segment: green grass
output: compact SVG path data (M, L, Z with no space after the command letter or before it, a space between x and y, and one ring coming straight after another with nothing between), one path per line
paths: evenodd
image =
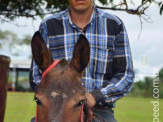
M116 120L117 118L118 122L153 122L153 104L151 103L152 99L148 98L138 98L126 97L117 101L116 106L116 108L114 109ZM6 109L5 118L4 122L29 122L31 118L35 115L35 103L33 100L33 93L24 93L12 92L8 92L7 100L7 104ZM160 100L159 103L159 111L160 115L159 117L160 121L163 121L163 115L162 117L163 109L163 100Z
M123 98L116 103L115 116L118 121L119 122L153 122L153 104L150 102L154 100L153 99L147 98L136 98L126 97L124 98ZM163 115L162 117L163 109L163 100L159 100L159 114L160 114L159 118L160 122L162 120L163 122Z
M33 100L33 93L30 93L8 92L7 100L7 104L6 109L4 122L30 122L30 120L33 116L34 118L35 112L35 102Z

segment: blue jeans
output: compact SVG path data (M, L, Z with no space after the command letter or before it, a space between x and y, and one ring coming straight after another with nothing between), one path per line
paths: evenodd
M35 117L33 117L30 122L35 122Z
M99 116L92 121L94 122L117 122L115 118L114 117L114 110L113 112L112 108L107 107L105 108L95 109L94 112L96 116Z

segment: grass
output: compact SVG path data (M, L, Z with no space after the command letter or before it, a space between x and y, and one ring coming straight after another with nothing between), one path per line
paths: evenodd
M117 118L118 122L153 122L153 104L150 102L154 100L153 99L147 98L136 98L126 97L124 98L123 98L116 103L115 116ZM159 118L160 122L162 120L163 122L163 116L160 115L163 113L163 100L160 100L159 103Z
M148 98L138 98L126 97L124 98L123 98L116 103L116 108L114 109L116 120L117 118L118 122L152 122L153 120L153 104L151 103L152 99ZM35 103L33 100L33 93L9 92L8 93L7 100L7 104L6 109L5 118L4 122L30 122L30 120L35 114ZM160 100L159 103L159 111L160 115L159 117L160 121L163 121L163 116L161 115L163 112L163 100Z
M7 104L6 109L4 122L30 122L30 120L33 116L34 118L35 112L35 102L33 100L33 93L13 92L8 92L7 100Z

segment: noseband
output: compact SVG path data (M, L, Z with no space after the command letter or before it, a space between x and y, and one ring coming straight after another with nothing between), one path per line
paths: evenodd
M53 62L42 74L41 80L45 77L48 72L57 65L60 61L61 60L57 60ZM84 112L83 111L84 107L84 103L81 108L80 122L83 122L83 119L84 115L83 117ZM38 107L36 107L36 113L35 122L37 122L37 119Z

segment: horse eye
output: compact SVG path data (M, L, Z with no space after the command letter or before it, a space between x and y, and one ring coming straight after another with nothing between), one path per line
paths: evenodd
M37 104L37 105L41 105L41 103L39 99L35 97L34 100Z
M84 100L81 100L77 105L77 107L79 107L83 105L84 104Z

